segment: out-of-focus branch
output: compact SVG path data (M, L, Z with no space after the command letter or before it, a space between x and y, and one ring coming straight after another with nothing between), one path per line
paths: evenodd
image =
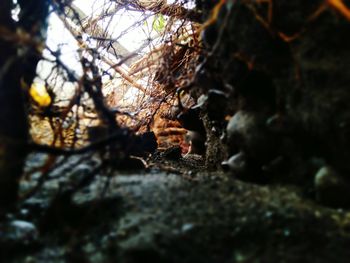
M167 4L165 0L160 0L156 2L154 1L141 0L137 1L123 0L116 1L122 5L131 6L137 10L144 11L150 11L156 13L160 13L160 14L175 18L188 20L199 23L203 22L201 13L194 9L187 9L181 5L176 3L172 4Z
M118 41L116 40L112 40L112 38L106 34L105 30L96 23L96 21L90 21L86 19L87 15L78 7L74 4L72 4L71 7L65 9L65 14L71 21L77 25L76 20L79 19L82 23L85 33L86 33L94 38L106 39L106 41L101 41L101 45L106 48L107 52L113 55L117 55L116 54L122 58L128 57L129 59L125 61L125 64L129 66L139 59L141 57L131 52ZM119 8L116 8L113 12L117 12ZM112 12L110 10L109 14L110 16Z
M106 57L102 55L101 54L101 59L115 71L123 78L130 83L130 84L144 93L148 95L152 95L148 92L146 88L145 88L134 80L128 73L127 71L122 68L119 64L117 64ZM75 38L80 46L84 46L86 45L82 39L81 37L82 33L82 32L75 28L78 28L70 18L69 22L66 17L62 14L58 14L61 20L62 20L66 27ZM132 57L132 53L129 52L128 55Z

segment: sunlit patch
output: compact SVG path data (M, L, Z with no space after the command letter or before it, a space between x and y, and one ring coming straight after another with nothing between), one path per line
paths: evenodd
M188 85L188 80L194 77L198 55L201 50L199 33L201 25L196 22L201 15L195 11L195 0L141 1L125 1L75 0L66 3L67 13L60 12L61 6L54 3L52 13L49 17L46 48L43 52L43 59L39 63L37 69L37 83L46 83L50 88L50 96L45 88L36 83L33 87L23 86L24 90L29 91L35 105L33 112L32 125L31 134L35 142L59 147L74 148L91 143L90 139L84 137L86 127L97 126L104 122L103 111L91 106L92 117L86 114L87 104L94 104L91 98L101 91L105 105L115 116L117 124L140 133L153 128L157 136L159 129L154 120L163 108L169 109L178 102L173 97L177 89ZM181 144L185 131L169 125L168 132L156 139L164 141L164 145ZM217 17L219 10L227 1L221 0L213 15L213 21ZM73 120L73 124L66 125L68 119ZM80 146L80 136L83 141Z
M29 90L29 93L31 97L38 105L42 107L46 107L50 105L51 101L51 98L47 91L45 86L42 84L34 82L31 86Z

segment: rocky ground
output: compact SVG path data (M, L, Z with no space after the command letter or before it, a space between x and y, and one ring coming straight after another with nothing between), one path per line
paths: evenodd
M161 156L154 159L147 171L115 172L106 188L107 177L97 174L93 182L76 193L71 199L62 195L57 199L57 194L68 179L63 176L64 166L52 172L51 178L37 194L26 200L20 206L19 211L9 215L6 222L1 223L0 250L2 262L255 262L348 262L350 255L350 212L323 207L315 203L298 188L291 186L266 186L244 183L221 171L209 172L204 169L203 162L200 157L194 155L176 160L168 160ZM96 160L90 159L76 164L71 176L79 176L91 168ZM33 185L35 178L22 182L22 191L26 192ZM38 163L45 157L38 155L32 155L28 162ZM77 161L77 157L70 157L65 162L67 167Z
M314 199L339 207L342 202L349 207L350 171L350 120L348 84L350 80L349 67L350 55L349 20L349 1L289 1L285 0L273 1L220 1L214 6L214 1L197 1L207 13L201 34L204 49L200 63L196 69L190 93L198 104L182 112L182 128L199 133L205 131L207 149L205 161L198 155L181 156L181 149L154 155L145 165L138 159L131 159L126 163L116 163L125 158L118 147L106 146L106 154L99 148L96 153L54 158L32 153L28 158L26 173L21 182L21 195L25 196L14 211L0 222L0 262L117 262L128 263L147 262L248 262L350 262L350 210L330 208L317 203ZM140 143L135 138L122 144L129 150ZM220 170L220 163L226 159L230 174ZM261 183L260 185L237 180L232 174L243 179ZM112 158L115 148L120 156ZM192 125L200 119L203 125ZM185 115L194 117L186 121Z

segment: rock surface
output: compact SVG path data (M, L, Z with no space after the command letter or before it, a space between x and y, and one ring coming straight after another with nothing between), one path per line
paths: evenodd
M219 90L228 96L226 103L222 103L221 109L225 109L226 116L234 116L229 125L236 120L235 132L243 136L238 151L229 146L228 153L232 155L243 148L259 166L268 166L272 160L281 156L284 160L286 169L280 173L299 173L297 183L313 180L314 173L313 169L305 173L300 173L312 158L321 158L337 170L342 177L349 177L350 165L350 145L349 126L350 112L347 106L350 99L348 88L350 81L349 63L350 57L350 38L346 37L350 28L349 17L345 15L350 9L348 1L293 1L283 0L273 1L261 1L249 0L220 2L216 7L220 7L207 24L203 33L203 41L209 54L200 66L196 76L196 83L201 95L208 96L211 89ZM221 145L214 140L222 134L216 135L210 130L222 126L217 124L218 120L211 116L209 112L204 112L207 135L213 145L208 144L207 158L211 163L221 162L224 155L214 149ZM262 115L270 124L269 129L261 125L265 121L257 121ZM243 120L243 125L239 126L238 114ZM212 1L198 1L204 6ZM207 100L208 108L216 105ZM218 118L225 124L224 114ZM336 2L345 3L343 7L333 3Z
M173 160L159 160L152 165L149 172L117 172L111 177L97 175L93 182L73 195L71 199L66 199L61 196L64 205L59 205L57 195L64 178L51 179L43 188L41 192L25 201L21 207L29 212L12 215L13 220L29 221L35 239L24 246L22 239L17 243L12 243L11 247L1 246L1 256L6 256L6 262L175 262L323 262L347 262L350 255L350 212L346 210L336 210L323 207L306 198L298 187L260 186L236 181L231 175L220 172L207 172L202 168L203 160L188 156L187 159ZM0 242L4 245L13 228L2 228ZM49 219L50 227L43 228L43 219ZM56 204L46 207L53 196ZM77 157L72 157L65 162L75 162ZM163 171L167 167L168 171L172 169L177 173Z

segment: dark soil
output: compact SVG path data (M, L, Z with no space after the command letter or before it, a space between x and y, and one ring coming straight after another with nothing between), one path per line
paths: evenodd
M110 181L107 191L103 191L107 177L97 176L92 184L75 194L72 200L57 199L49 206L50 197L55 196L60 184L54 180L49 181L41 192L23 203L18 213L9 216L8 223L1 224L1 254L3 262L174 262L348 262L350 255L350 212L322 207L306 197L300 189L290 186L261 186L242 182L223 172L206 172L201 157L193 155L177 160L166 160L158 156L147 172L142 171L130 172L116 172ZM21 235L21 228L8 227L16 220L22 220L33 224L33 229ZM22 182L22 188L28 187L31 182ZM76 157L72 157L68 162L73 162Z

